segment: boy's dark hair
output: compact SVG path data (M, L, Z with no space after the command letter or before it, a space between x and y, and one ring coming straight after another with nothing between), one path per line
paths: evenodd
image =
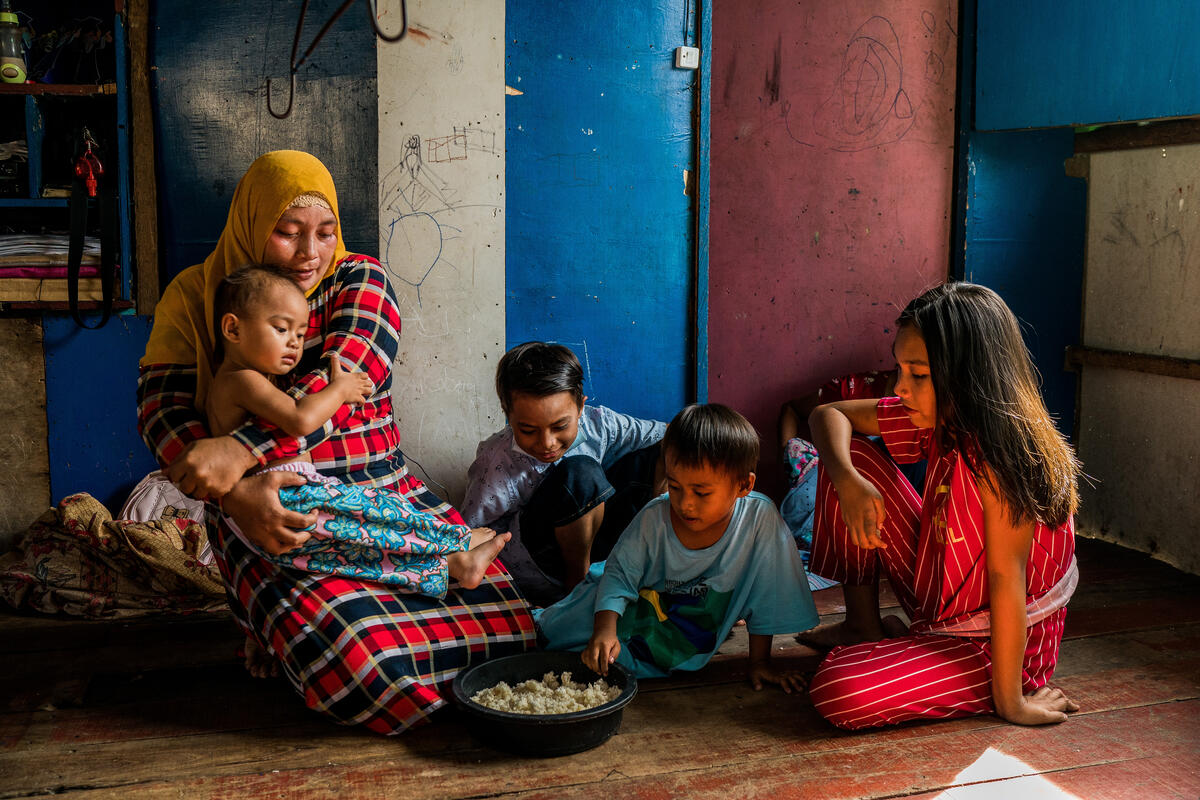
M509 350L498 363L496 377L496 390L503 410L507 415L511 409L513 392L521 392L537 397L543 397L563 392L570 393L578 406L583 404L583 371L579 360L570 349L562 345L535 341L523 343Z
M221 319L228 313L243 316L251 306L260 301L268 287L282 283L288 285L301 294L304 293L286 270L275 266L263 264L251 264L239 268L222 279L217 288L213 308L213 327L215 358L218 364L223 358L223 338L221 334Z
M663 441L665 456L685 467L701 467L706 465L716 470L724 472L735 479L745 478L755 470L759 457L760 443L758 434L746 418L733 409L721 404L712 403L704 405L690 405L681 410L668 425Z

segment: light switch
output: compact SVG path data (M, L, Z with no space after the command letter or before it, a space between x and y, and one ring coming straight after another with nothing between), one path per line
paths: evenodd
M700 49L688 46L680 46L675 49L675 67L683 69L698 69L700 58Z

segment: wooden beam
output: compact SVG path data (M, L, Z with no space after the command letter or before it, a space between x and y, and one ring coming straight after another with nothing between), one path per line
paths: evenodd
M157 210L153 116L150 97L150 75L148 45L149 0L130 0L127 13L130 60L129 86L131 109L132 196L136 307L140 315L151 315L161 294L159 282L159 255L157 237Z
M1075 154L1150 147L1161 147L1200 142L1200 117L1157 121L1147 124L1130 123L1104 126L1092 131L1075 133Z
M1101 349L1082 346L1072 346L1067 348L1065 361L1066 369L1077 372L1083 365L1139 372L1192 380L1200 380L1200 360Z

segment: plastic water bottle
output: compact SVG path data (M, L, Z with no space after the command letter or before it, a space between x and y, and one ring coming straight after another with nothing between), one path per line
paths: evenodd
M24 83L26 79L26 66L21 32L17 14L12 11L9 0L3 0L0 4L0 78L6 83Z

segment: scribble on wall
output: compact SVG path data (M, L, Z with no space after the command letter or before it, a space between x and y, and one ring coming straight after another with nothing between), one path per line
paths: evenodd
M858 151L901 140L914 124L917 115L904 86L903 59L899 39L890 19L874 15L855 31L845 49L840 69L829 97L813 114L813 129L818 135L832 141L831 149L842 151Z
M427 155L429 163L436 163L449 161L466 160L470 151L492 154L496 154L496 135L494 131L488 131L477 128L463 128L455 127L452 135L434 138L427 141Z
M458 268L449 258L447 244L460 236L463 229L453 223L455 214L465 208L479 206L460 201L460 191L431 167L431 163L446 164L466 160L472 151L497 155L495 132L469 126L454 127L450 135L429 138L425 141L424 156L421 136L414 134L406 138L399 163L384 175L380 183L381 263L398 282L416 289L418 307L421 303L421 288L436 268Z
M921 21L924 28L927 45L926 51L925 80L932 84L941 85L946 73L946 59L955 57L950 51L957 35L950 18L954 8L947 8L947 20L939 25L933 13L928 11L922 11Z

